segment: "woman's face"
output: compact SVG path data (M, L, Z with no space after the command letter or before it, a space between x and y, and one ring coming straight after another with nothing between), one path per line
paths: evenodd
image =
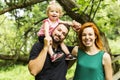
M95 41L96 37L94 31L92 27L88 27L84 29L82 33L82 42L86 48L89 47L93 47L91 46L95 45Z

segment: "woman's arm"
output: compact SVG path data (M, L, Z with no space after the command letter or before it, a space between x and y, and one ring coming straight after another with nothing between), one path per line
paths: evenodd
M75 46L72 51L72 55L73 55L77 57L78 50L78 46Z
M78 46L75 46L72 50L71 55L72 53L72 55L77 57L78 50ZM68 64L68 69L72 67L72 66L75 62L77 60L70 60Z
M113 72L112 67L111 58L109 54L107 53L106 52L103 56L103 62L105 74L105 80L113 80Z

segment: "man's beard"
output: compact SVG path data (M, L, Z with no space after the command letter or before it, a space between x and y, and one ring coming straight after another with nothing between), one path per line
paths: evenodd
M58 44L62 42L63 41L59 41L55 40L53 36L51 36L53 41L53 43L54 43Z

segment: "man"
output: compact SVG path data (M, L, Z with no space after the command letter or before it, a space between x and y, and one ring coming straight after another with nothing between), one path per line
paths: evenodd
M64 40L67 35L69 31L69 26L64 24L59 24L55 29L52 34L52 39L53 39L52 43L52 47L54 52L59 54L63 54L63 56L59 59L54 62L51 62L51 61L50 57L48 53L48 49L51 44L51 43L50 39L45 38L44 40L44 44L37 42L39 43L34 44L34 45L30 53L30 58L28 66L30 72L34 77L35 75L35 80L66 80L66 78L65 77L67 72L68 66L69 61L66 61L65 58L65 54L62 53L65 53L61 50L60 45L60 43ZM71 53L72 49L71 47L70 47L67 48L70 50Z

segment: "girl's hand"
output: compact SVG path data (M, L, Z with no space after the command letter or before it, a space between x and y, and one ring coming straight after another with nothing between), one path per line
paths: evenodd
M50 43L49 45L52 45L52 40L51 36L46 36L47 40L48 38Z
M50 45L50 38L46 37L44 39L44 45L45 47L49 47Z
M81 28L81 24L74 20L73 21L73 30L76 30L74 31L79 32L80 28Z

